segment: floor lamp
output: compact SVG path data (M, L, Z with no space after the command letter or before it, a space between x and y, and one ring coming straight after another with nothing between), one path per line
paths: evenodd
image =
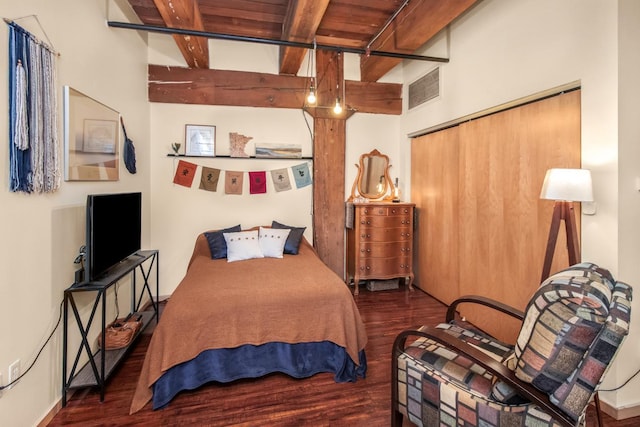
M584 169L549 169L546 174L540 195L540 199L554 200L554 207L545 256L541 281L549 277L561 221L564 221L565 225L569 265L573 265L581 261L580 251L573 202L593 202L591 171Z

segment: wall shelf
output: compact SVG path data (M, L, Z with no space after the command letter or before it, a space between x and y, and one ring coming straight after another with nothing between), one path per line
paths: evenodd
M211 159L220 158L238 160L285 160L294 161L309 160L313 160L313 157L306 156L300 157L257 157L253 156L247 157L232 157L228 155L204 156L199 156L180 154L177 155L169 153L166 157L183 158L204 158Z

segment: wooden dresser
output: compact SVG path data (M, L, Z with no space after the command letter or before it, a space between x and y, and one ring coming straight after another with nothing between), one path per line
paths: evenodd
M407 284L410 290L414 277L412 264L413 240L414 204L406 203L370 202L370 203L353 203L353 226L347 230L347 282L353 280L356 296L359 290L359 280L376 279L408 278Z

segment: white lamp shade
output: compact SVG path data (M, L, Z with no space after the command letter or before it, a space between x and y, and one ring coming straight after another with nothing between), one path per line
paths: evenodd
M563 169L557 168L548 170L545 177L540 195L541 199L565 201L588 202L593 202L592 180L590 171L585 169Z

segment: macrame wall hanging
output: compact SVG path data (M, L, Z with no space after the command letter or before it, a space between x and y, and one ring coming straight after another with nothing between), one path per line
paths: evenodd
M60 185L59 145L57 127L57 109L55 75L55 65L56 55L53 48L43 43L13 21L5 19L9 29L9 142L10 178L9 183L11 192L38 193L50 193L56 191Z

